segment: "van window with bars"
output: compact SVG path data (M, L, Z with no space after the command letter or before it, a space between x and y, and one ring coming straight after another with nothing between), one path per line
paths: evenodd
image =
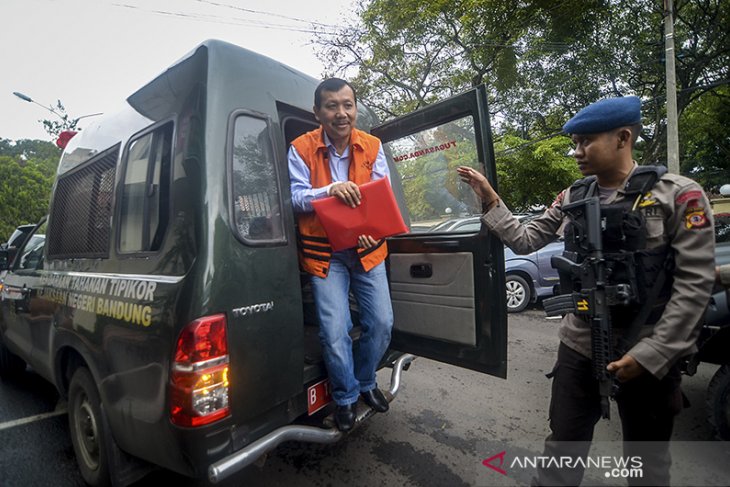
M232 158L232 212L235 230L244 242L250 244L259 244L284 241L284 236L280 200L280 192L273 151L273 146L268 125L264 119L243 115L235 119Z
M168 217L172 134L173 124L169 123L132 141L127 151L122 196L120 206L120 226L119 251L126 253L146 252L159 250L167 225Z
M53 198L51 218L49 223L50 233L57 237L50 240L48 254L50 258L108 258L112 202L116 165L119 152L119 145L103 152L79 168L59 178L57 182Z

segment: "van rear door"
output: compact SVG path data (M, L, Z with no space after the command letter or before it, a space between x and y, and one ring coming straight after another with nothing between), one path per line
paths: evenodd
M381 139L386 153L393 159L392 184L395 192L410 217L411 233L389 239L389 276L395 319L391 348L501 377L506 377L507 324L503 246L499 239L477 223L483 206L471 189L459 180L456 169L460 165L473 166L484 172L496 190L496 174L485 86L480 86L467 92L401 117L372 129L371 133Z

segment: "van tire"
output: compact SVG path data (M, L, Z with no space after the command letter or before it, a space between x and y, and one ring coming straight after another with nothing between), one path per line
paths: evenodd
M712 378L708 386L706 403L707 407L708 420L713 427L718 438L726 441L730 441L730 365L726 364L719 368Z
M73 374L69 388L68 412L70 433L79 469L85 482L92 487L105 487L110 485L110 470L104 424L101 412L101 404L97 388L89 369L80 366Z
M514 313L523 311L527 307L531 300L531 289L527 281L522 276L515 274L510 274L506 276L506 288L507 310L508 313Z
M26 369L26 365L25 361L8 350L0 340L0 377L5 378L11 378L19 376Z

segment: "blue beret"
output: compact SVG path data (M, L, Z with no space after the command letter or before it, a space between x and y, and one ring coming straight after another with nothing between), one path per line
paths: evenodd
M640 105L640 99L634 95L625 97L609 98L600 100L582 109L563 126L563 132L570 134L589 134L606 132L619 127L637 124L641 122Z

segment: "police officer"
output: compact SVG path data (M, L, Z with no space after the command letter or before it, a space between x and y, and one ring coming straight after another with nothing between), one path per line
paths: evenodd
M643 479L629 479L629 484L668 485L671 461L668 450L674 418L683 406L678 361L694 351L700 320L709 299L714 279L714 234L708 199L700 186L690 179L655 168L652 182L637 195L629 191L634 175L642 172L632 158L632 149L640 132L640 100L634 96L599 100L580 111L562 127L575 144L574 156L584 177L562 192L541 217L523 225L514 217L483 175L468 167L457 168L458 174L481 197L487 209L481 220L515 252L526 254L539 249L566 231L566 249L572 222L562 208L569 203L591 196L600 198L601 215L613 208L619 209L618 227L609 232L604 227L603 242L611 239L617 253L633 252L640 264L642 255L652 251L666 258L659 267L667 269L663 295L646 303L646 295L624 314L618 307L611 310L616 337L628 331L617 329L616 316L646 316L623 353L608 364L607 369L615 377L618 387L615 397L621 419L624 439L624 456L641 456ZM545 441L545 456L587 456L595 425L601 416L601 394L591 366L591 330L588 321L570 312L562 320L559 331L560 343L556 365L551 375L553 381L549 416L551 433ZM541 485L579 485L585 473L580 461L574 468L539 468L537 482ZM616 230L621 235L628 215L632 216L639 239L616 238ZM641 276L642 269L633 269Z

